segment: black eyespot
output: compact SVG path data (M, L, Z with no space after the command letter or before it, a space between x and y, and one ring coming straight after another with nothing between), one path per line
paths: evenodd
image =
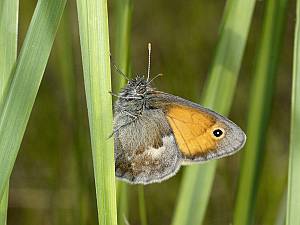
M223 135L223 131L220 129L216 129L213 131L213 135L216 137L221 137Z

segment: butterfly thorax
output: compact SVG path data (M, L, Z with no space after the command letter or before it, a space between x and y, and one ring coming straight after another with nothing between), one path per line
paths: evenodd
M137 76L137 77L129 81L127 85L123 88L119 95L119 97L117 101L116 100L115 108L116 112L123 112L125 111L135 116L136 116L140 115L143 111L143 110L151 108L151 98L153 95L155 91L155 89L151 87L148 81L143 77Z

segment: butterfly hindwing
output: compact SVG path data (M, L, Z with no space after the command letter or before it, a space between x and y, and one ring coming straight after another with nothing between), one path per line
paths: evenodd
M150 111L144 111L138 120L132 122L122 128L120 132L115 132L115 164L116 176L130 183L139 183L146 184L156 182L160 182L175 174L180 169L181 159L175 138L162 110L152 110ZM121 120L128 120L128 115L120 113L115 116L115 123L119 124L126 123Z

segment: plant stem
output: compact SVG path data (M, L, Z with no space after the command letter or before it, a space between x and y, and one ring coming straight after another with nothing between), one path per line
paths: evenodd
M291 225L300 224L300 212L299 214L300 206L300 172L300 141L299 137L300 127L300 70L299 66L300 64L300 1L297 0L296 13L297 14L296 19L295 31L294 48L293 70L292 93L291 116L290 148L289 165L288 192L287 203L286 225Z
M221 25L221 32L215 57L211 69L204 93L203 104L207 107L215 110L222 114L227 115L230 109L241 63L247 39L254 6L256 1L252 0L247 1L241 0L228 0ZM217 162L213 161L202 165L193 165L186 168L184 172L177 205L172 225L179 225L200 224L203 222L214 178Z
M93 156L94 172L96 191L99 224L104 225L117 225L116 193L115 182L114 162L113 139L108 137L112 132L112 99L109 93L111 89L109 37L108 23L107 0L77 0L80 37L86 97L88 110L91 142Z
M145 201L144 190L144 186L140 185L138 185L138 191L139 207L140 219L141 225L145 225L149 224L147 222L147 213Z
M261 160L263 156L263 151L268 124L271 107L271 103L277 66L282 42L283 32L283 27L285 19L286 0L268 0L265 13L261 39L256 60L254 76L252 83L247 126L247 135L248 139L243 154L243 158L241 164L241 170L239 178L238 192L236 202L233 221L235 225L241 225L252 224L254 217L253 213L254 208L258 183L258 175L261 170Z

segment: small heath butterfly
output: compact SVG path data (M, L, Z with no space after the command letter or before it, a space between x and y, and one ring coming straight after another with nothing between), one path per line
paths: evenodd
M151 83L156 77L149 81L150 69L150 62L151 46L149 42L148 48L149 52L148 74L147 79L139 76L128 81L127 85L123 89L117 96L118 98L114 106L114 125L115 161L115 171L118 178L132 184L147 184L161 182L175 175L183 164L200 163L210 160L216 159L233 154L242 148L246 140L246 135L238 126L228 119L209 109L180 97L159 91L152 87Z

